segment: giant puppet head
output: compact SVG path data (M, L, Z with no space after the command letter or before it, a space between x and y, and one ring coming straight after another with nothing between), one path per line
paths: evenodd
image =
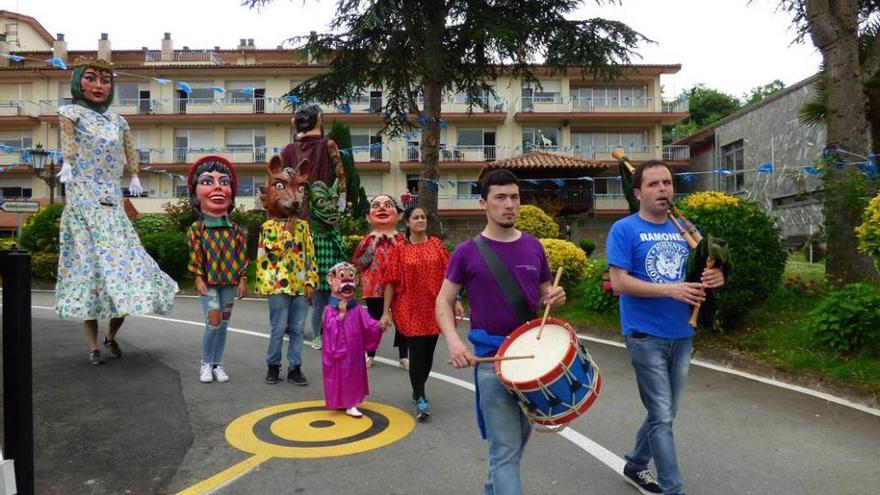
M267 186L260 186L260 192L259 197L270 218L286 218L298 215L301 209L307 177L298 171L308 168L308 160L302 160L295 169L290 167L283 167L281 156L275 155L271 159L267 168Z
M72 64L73 69L71 80L71 95L75 104L88 108L103 114L109 107L113 100L115 86L112 64L102 59L79 59Z
M237 176L234 167L230 161L220 156L209 155L199 159L190 166L187 182L191 206L204 216L221 217L232 211L235 204L235 195L237 188Z
M292 120L295 130L298 135L318 135L323 136L322 110L320 106L316 104L306 104L298 107Z
M332 296L346 302L354 298L357 285L357 269L351 263L345 262L340 262L331 267L327 275L327 279L331 289Z
M387 194L379 194L372 199L370 203L370 209L367 218L371 226L373 235L384 235L393 236L395 232L395 228L401 217L403 211L397 204L393 197Z
M339 196L338 189L338 181L334 180L333 184L330 188L323 181L315 181L310 184L308 199L310 216L312 220L321 225L331 228L336 226L340 219L340 215L337 205Z

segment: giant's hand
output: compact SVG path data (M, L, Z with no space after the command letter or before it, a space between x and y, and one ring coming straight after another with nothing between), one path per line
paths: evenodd
M138 197L140 197L143 191L141 184L137 175L133 175L129 184L128 188L131 195Z
M60 171L57 175L61 183L66 183L72 181L72 166L68 163L65 162L62 167Z

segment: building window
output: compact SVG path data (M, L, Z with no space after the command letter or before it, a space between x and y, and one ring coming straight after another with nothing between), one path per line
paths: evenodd
M352 146L355 162L376 161L383 161L384 155L384 146L382 140L381 129L359 128L351 128L351 134Z
M227 128L225 132L226 136L225 145L225 151L232 154L232 160L239 162L253 162L257 163L266 161L266 146L265 129L256 128L236 129Z
M32 139L30 131L7 131L5 132L0 132L0 145L11 147L17 151L12 152L18 154L23 150L32 148Z
M456 185L456 193L459 197L464 196L470 197L475 196L479 196L479 184L475 178L459 178Z
M524 152L533 151L537 149L554 148L558 147L560 142L560 132L558 128L544 127L539 128L523 128L523 142L522 146Z
M214 152L214 129L175 129L174 154L174 162L190 163L195 160L190 159L189 153L194 152L204 154Z
M382 175L374 174L360 174L361 185L364 190L366 197L370 199L383 192L383 179Z
M744 171L744 140L740 140L722 147L722 156L721 162L723 167L732 173L726 177L726 180L724 185L726 190L731 193L743 192L745 184L744 181L745 176Z

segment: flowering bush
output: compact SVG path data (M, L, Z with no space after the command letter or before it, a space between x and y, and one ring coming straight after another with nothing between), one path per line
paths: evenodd
M556 239L559 234L559 226L552 218L539 208L533 205L523 205L520 209L515 225L518 230L525 232L539 239L550 238Z
M573 287L586 278L587 260L585 253L578 247L574 244L568 241L557 239L540 239L548 258L549 264L555 278L555 272L560 265L563 269L560 285L568 288Z
M873 258L878 265L880 265L880 193L870 201L863 214L863 223L855 230L859 239L859 250L865 254Z
M729 247L731 268L724 287L716 292L719 306L717 316L723 328L732 328L744 321L749 309L763 301L779 287L787 258L779 230L772 217L762 211L754 202L714 192L702 192L687 197L678 203L683 214L705 235L709 234L726 240Z
M603 261L588 261L586 281L583 285L583 298L586 308L595 312L602 313L618 313L619 300L616 294L612 290L606 263Z
M800 275L786 277L784 284L784 288L799 296L815 297L824 294L827 290L827 284L822 281L821 282L815 279L805 280Z

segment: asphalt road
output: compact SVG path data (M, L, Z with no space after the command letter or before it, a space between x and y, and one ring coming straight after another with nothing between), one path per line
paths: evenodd
M182 493L198 493L204 482L218 484L218 473L237 468L213 494L419 494L481 493L486 473L487 447L480 438L474 419L471 371L450 368L443 339L439 342L434 371L440 375L427 383L433 416L396 442L368 452L339 457L307 458L257 457L233 446L226 440L227 425L240 416L266 407L322 399L320 353L305 346L303 370L312 383L302 388L285 382L271 386L264 383L268 312L264 300L236 301L224 359L231 382L201 384L198 375L202 315L196 298L180 297L170 316L129 318L118 337L126 356L97 367L89 365L79 322L59 320L52 310L52 293L33 293L36 472L37 494ZM880 442L880 417L803 394L717 371L693 366L676 425L680 462L688 494L873 494ZM593 342L586 345L600 367L604 386L597 403L562 434L534 433L527 449L522 470L527 494L635 494L618 472L644 414L625 349ZM397 355L387 335L378 353L382 360L370 371L371 401L412 413L408 375L395 364Z

